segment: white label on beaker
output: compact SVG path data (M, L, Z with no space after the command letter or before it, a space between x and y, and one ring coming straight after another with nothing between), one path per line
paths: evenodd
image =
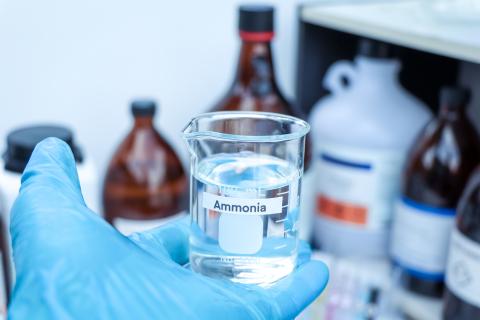
M219 196L205 192L203 194L203 207L207 209L225 213L244 215L265 215L282 213L282 207L283 197L268 198L260 199L249 199Z
M261 249L263 241L263 220L262 215L278 214L282 212L283 197L252 199L229 197L221 196L204 192L202 204L205 209L220 213L219 221L218 236L219 246L226 252L238 254L253 254L257 252Z
M219 237L218 239L221 249L229 253L242 254L255 254L261 249L263 240L263 224L262 217L252 215L244 216L226 213L221 215L219 221Z

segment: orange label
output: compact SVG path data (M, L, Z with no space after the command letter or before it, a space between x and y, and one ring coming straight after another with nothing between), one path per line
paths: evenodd
M367 221L367 208L362 206L340 201L322 195L317 196L317 213L324 216L338 220L355 224L365 225Z

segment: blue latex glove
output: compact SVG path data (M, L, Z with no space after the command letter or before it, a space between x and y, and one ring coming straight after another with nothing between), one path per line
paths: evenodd
M17 277L9 312L9 319L223 319L292 319L320 294L327 282L328 272L324 264L308 260L308 254L303 254L304 263L291 275L269 288L236 284L229 281L207 278L182 267L188 260L188 223L178 222L147 232L125 237L85 206L81 193L73 157L68 146L59 140L50 137L37 146L23 175L20 193L12 210L11 227L14 259L17 273Z

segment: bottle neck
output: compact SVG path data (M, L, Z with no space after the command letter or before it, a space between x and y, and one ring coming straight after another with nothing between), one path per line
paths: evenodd
M134 128L138 128L137 129L141 128L145 129L146 128L152 128L153 130L153 117L151 116L136 116L134 119Z
M399 61L395 59L378 58L374 58L362 56L356 56L355 62L357 67L359 80L374 85L378 85L382 86L389 85L396 85L398 82L398 75L400 71L401 65Z
M466 106L464 105L454 106L446 104L444 104L440 106L438 113L438 118L447 121L456 121L460 119L462 119L466 117Z
M269 41L253 41L243 39L234 83L235 88L241 88L245 90L251 90L255 94L261 95L276 89L275 77L272 57L271 42Z

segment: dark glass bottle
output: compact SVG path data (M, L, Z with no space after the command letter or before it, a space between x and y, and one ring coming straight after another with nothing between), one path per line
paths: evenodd
M5 311L9 301L12 283L11 282L12 277L11 274L11 268L9 244L9 238L6 227L3 217L0 217L0 249L1 261L2 277L1 281L3 285L1 289L2 290L1 295L3 299L2 304L0 307L0 315L3 315L4 310Z
M456 224L451 237L446 276L446 289L444 299L443 319L448 320L465 320L480 319L480 205L480 168L477 168L466 189L458 206Z
M212 111L254 111L279 113L302 118L306 118L299 109L293 107L285 98L278 87L275 76L271 43L274 36L274 7L266 5L244 5L239 7L239 35L242 43L234 80L226 95L213 107ZM309 135L306 137L304 175L302 179L302 197L300 237L306 239L310 237L310 224L307 217L313 216L313 193L313 187L308 186L313 182L313 170L310 170L311 155L312 149ZM242 132L248 133L248 128L243 128ZM257 133L259 128L255 128Z
M454 221L456 207L468 178L480 159L480 143L477 134L466 113L466 108L469 98L469 90L453 87L446 87L441 90L440 99L441 103L437 118L431 121L421 133L407 160L404 176L402 197L397 206L392 235L392 258L399 268L401 285L409 291L432 297L442 297L444 286L443 282L445 271L449 237Z
M258 6L250 5L239 7L239 33L242 43L235 79L230 89L227 93L224 98L219 101L213 109L216 111L222 110L239 111L259 111L274 112L290 114L294 113L292 108L281 93L276 83L272 57L271 42L274 36L273 21L274 8L270 6Z
M133 128L120 145L114 155L109 165L105 179L103 193L103 202L105 219L125 234L152 228L161 224L175 216L187 208L188 186L184 170L180 161L172 148L155 129L153 123L153 118L156 108L155 102L148 100L139 100L132 103L131 110L135 120Z

